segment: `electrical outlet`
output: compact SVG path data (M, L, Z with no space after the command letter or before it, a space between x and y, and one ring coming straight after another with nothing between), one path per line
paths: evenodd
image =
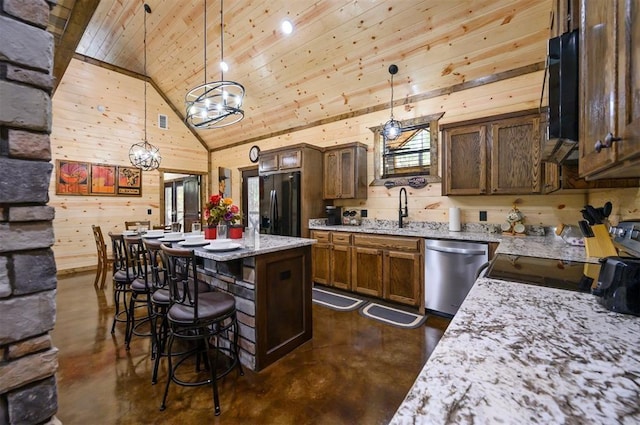
M148 215L152 215L152 209L147 209L147 213Z
M487 211L480 211L479 214L479 221L484 222L488 221L487 220Z
M361 218L366 218L367 216L368 211L366 209L362 209L360 212Z

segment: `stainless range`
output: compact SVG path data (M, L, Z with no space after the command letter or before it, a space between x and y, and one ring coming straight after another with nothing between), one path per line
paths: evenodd
M612 236L614 245L619 249L635 257L640 257L640 219L636 220L628 220L622 221L615 226L610 227L609 232Z

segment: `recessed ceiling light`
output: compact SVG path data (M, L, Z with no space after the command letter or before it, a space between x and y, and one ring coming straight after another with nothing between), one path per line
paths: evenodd
M287 35L291 34L293 30L293 24L287 19L286 19L282 22L281 27L281 28L284 34Z

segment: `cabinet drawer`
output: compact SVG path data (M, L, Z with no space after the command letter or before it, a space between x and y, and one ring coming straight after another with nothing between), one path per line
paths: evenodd
M311 237L312 239L316 239L319 243L329 243L330 241L330 232L328 231L321 231L313 230L311 233Z
M334 244L349 245L351 242L351 234L347 233L333 232L332 235L332 241Z
M280 153L279 164L281 169L300 168L302 165L302 153L299 149L295 151L292 151Z
M420 246L421 238L391 237L387 236L361 235L353 235L353 241L354 245L359 246L383 249L394 249L406 251L420 251Z

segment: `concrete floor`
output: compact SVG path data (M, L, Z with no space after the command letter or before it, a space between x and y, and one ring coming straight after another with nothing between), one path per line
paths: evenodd
M157 385L152 385L150 379L152 367L149 338L134 336L129 353L124 349L124 324L118 324L114 336L110 332L113 309L111 284L103 291L93 289L94 274L86 273L60 277L58 282L56 326L52 334L54 344L59 350L59 370L57 375L59 408L57 416L64 424L197 424L208 423L231 424L382 424L388 423L448 325L448 320L432 315L421 328L409 330L400 329L360 316L357 311L339 312L313 304L313 339L282 359L258 373L245 369L244 377L234 371L219 382L222 415L214 417L210 386L188 388L171 384L166 411L159 410L166 379L166 358L162 363Z

